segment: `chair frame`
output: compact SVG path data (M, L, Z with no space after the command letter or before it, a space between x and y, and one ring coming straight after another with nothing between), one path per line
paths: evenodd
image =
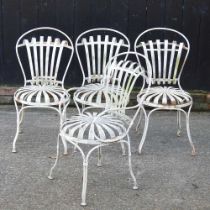
M59 155L59 143L61 139L65 138L66 142L70 143L75 147L76 147L81 154L83 159L83 179L82 192L81 196L82 200L81 205L86 206L87 205L86 200L87 182L88 166L88 162L89 158L93 151L98 150L98 166L101 166L101 147L106 146L116 143L126 144L128 147L128 162L130 174L133 180L133 190L138 188L136 179L133 172L131 162L131 154L130 141L129 132L140 110L145 108L141 105L144 99L144 97L140 98L137 105L129 107L124 103L119 103L119 107L114 107L107 104L107 108L98 114L94 119L93 123L97 121L101 117L109 113L119 115L117 116L126 117L125 110L134 109L138 109L133 116L133 118L129 118L129 121L128 126L123 128L124 130L123 134L107 139L103 139L94 132L89 130L89 132L93 132L91 134L95 140L90 140L89 144L87 139L77 139L74 137L68 137L65 133L61 128L57 141L57 154L56 159L54 164L50 170L48 178L53 179L52 173L56 166L58 161ZM117 57L121 55L128 54L133 54L137 56L142 57L147 63L147 59L145 56L135 52L128 52L126 53L122 53L115 56L111 59L107 65L107 68L111 62ZM139 76L143 77L142 90L146 84L144 79L148 78L148 83L148 87L147 91L149 91L149 86L151 83L150 73L148 77L142 74L146 71L139 72ZM80 144L83 145L85 144L93 146L85 156L85 154ZM95 107L87 107L82 110L82 113L79 113L79 116L84 113L92 109L95 109ZM123 121L119 121L118 124L122 127ZM151 71L151 66L148 62L147 68L150 66L149 72ZM121 104L124 104L124 107L121 107ZM65 122L63 123L64 127L65 127ZM140 67L141 71L142 69L141 65ZM128 120L128 118L123 118ZM83 129L82 127L79 129Z
M186 44L181 45L179 45L179 50L176 61L178 64L176 62L175 68L176 68L173 77L173 79L169 78L159 78L157 79L152 77L152 84L158 84L158 87L161 87L166 84L170 84L173 83L173 87L176 83L177 84L181 94L185 94L186 93L183 89L180 83L181 74L182 74L184 66L188 57L190 49L190 44L188 40L185 35L178 31L170 28L157 27L155 28L151 28L141 33L136 39L134 44L134 48L135 52L138 52L138 48L142 47L146 47L139 44L139 40L141 40L142 36L149 32L160 31L172 32L182 37ZM195 149L190 132L189 121L190 112L193 104L193 100L191 96L189 94L189 102L183 105L176 105L172 106L165 104L167 105L162 105L155 107L155 108L149 105L145 105L150 107L151 109L147 113L145 109L142 109L144 113L145 119L143 134L138 148L139 154L141 154L143 145L145 141L149 123L149 120L152 113L159 110L176 110L177 112L177 136L180 136L181 132L181 113L185 113L184 114L186 118L186 126L189 142L192 148L192 155L195 155ZM186 53L183 61L181 67L179 67L180 58L181 56L181 52L182 48L186 50ZM170 71L173 67L172 68L173 63L174 55L171 52L171 58L169 68L170 66ZM136 127L136 131L137 130L139 129L142 117L142 113L140 113L140 115L138 123ZM156 71L154 63L155 61L153 56L152 61L152 67L153 71ZM174 49L173 46L171 50L174 54L176 42L171 44L174 45ZM168 52L168 48L163 50L165 53ZM185 107L189 107L187 111L184 110ZM151 45L155 42L154 41L150 41ZM159 54L157 59L161 59ZM160 71L160 66L156 66ZM169 44L169 43L165 41L164 44ZM159 85L162 81L163 85ZM140 94L136 97L140 97L141 93ZM166 70L167 66L164 70L165 72ZM157 39L156 42L158 41ZM159 42L160 44L160 39ZM159 51L161 50L160 48ZM166 59L167 61L167 56Z
M62 98L58 105L53 105L49 103L38 103L40 102L23 104L15 99L15 92L14 96L14 100L17 116L17 127L15 136L13 141L13 145L12 152L15 153L16 151L16 142L18 138L19 133L21 132L20 127L22 123L25 110L31 108L37 108L50 109L54 110L59 114L60 120L60 126L65 118L65 114L67 106L70 102L70 97L69 93L65 90L64 85L64 81L68 70L71 63L74 51L74 47L72 42L68 35L58 29L51 27L37 27L39 28L34 28L22 34L19 38L16 43L16 53L17 57L22 73L24 80L24 87L34 85L36 86L37 84L42 85L44 79L39 77L33 77L32 72L31 73L31 80L27 80L25 72L19 52L19 47L26 47L26 41L22 43L24 37L34 32L46 30L55 32L61 35L67 39L61 43L61 47L71 50L68 60L67 64L65 66L65 70L62 77L62 81L58 81L54 76L45 76L51 87L54 87L53 83L54 84L61 88L65 93L66 98ZM28 54L30 71L33 71L33 67L37 73L39 68L37 58L36 56L33 61ZM48 48L52 47L56 48L56 43L53 39L54 47L50 42L48 43L43 40L42 47ZM36 48L40 46L35 43L31 43L27 46L33 47L33 55L37 54ZM47 52L42 54L44 59L49 58L49 54ZM51 65L50 69L53 66L47 59L48 67ZM57 66L54 66L59 69L60 62L58 66L56 62L55 62ZM58 53L60 53L60 59L62 56L62 51ZM19 108L18 104L21 104L21 107ZM44 63L42 67L44 70ZM50 74L49 70L46 72ZM65 43L66 40L69 43ZM32 65L34 60L34 66ZM32 42L34 40L32 37ZM38 37L41 39L41 36Z

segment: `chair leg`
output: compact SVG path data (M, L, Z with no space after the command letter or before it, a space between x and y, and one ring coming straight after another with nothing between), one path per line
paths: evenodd
M77 148L78 147L74 146L73 151L73 153L76 153L77 152Z
M189 122L189 118L192 105L189 107L187 114L186 112L186 125L187 133L190 145L191 145L192 149L192 155L195 155L196 154L194 145L192 141L190 129Z
M85 106L86 105L82 104L82 110L84 110Z
M97 166L100 167L102 166L102 160L101 162L102 154L102 150L100 146L98 149L98 159Z
M137 124L136 128L136 132L140 133L140 127L142 119L142 110L140 110L138 123Z
M133 189L138 189L138 187L137 183L136 178L133 172L131 158L131 152L130 143L130 139L129 135L127 135L128 141L128 159L129 171L131 176L133 180Z
M180 137L181 135L181 111L177 111L177 136Z
M82 199L81 206L85 206L87 205L86 200L87 184L88 168L88 159L84 159L83 162L83 179L82 192L81 197Z
M67 108L69 103L68 103L64 105L62 109L61 105L59 108L60 118L60 130L62 126L64 121L66 120L66 108ZM63 137L61 137L64 148L64 150L63 155L67 155L68 153L68 149L66 141Z
M81 111L79 106L77 102L75 100L74 102L76 107L79 114L81 113ZM83 110L83 109L82 108L82 110Z
M50 168L50 173L49 173L48 177L51 181L53 178L52 173L57 164L59 157L59 145L60 135L58 135L57 142L57 152L55 162L51 169Z
M150 110L150 113L147 115L145 111L145 123L143 133L139 146L138 150L139 154L141 154L143 145L145 141L147 133L149 123L149 119L151 112Z
M16 121L17 119L16 125L17 123L16 132L13 142L12 151L14 153L16 153L16 142L18 138L18 136L20 132L20 123L21 121L20 120L21 116L20 118L21 112L21 108L19 111L17 103L14 99L14 101L16 109L17 118Z
M87 185L88 169L88 161L91 154L95 149L99 149L99 147L102 147L98 145L89 150L89 151L86 156L81 148L78 143L72 142L70 140L70 144L71 142L80 152L82 156L83 160L83 181L81 197L82 201L81 202L81 206L85 206L87 205L86 200L87 189Z
M24 116L24 110L22 110L20 114L20 120L19 124L20 122L19 130L19 134L23 133L22 125ZM20 108L23 108L23 104L22 107Z
M66 119L66 109L67 107L65 105L62 111L61 118L62 118L61 123L63 123Z
M61 137L64 148L63 156L64 155L68 155L68 148L66 140L62 137Z
M121 144L122 154L124 157L126 155L124 143L123 142L119 143Z

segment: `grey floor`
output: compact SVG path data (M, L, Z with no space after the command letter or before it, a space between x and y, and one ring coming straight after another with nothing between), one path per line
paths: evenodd
M96 167L97 155L93 154L89 166L87 200L88 206L84 208L80 206L80 198L82 178L82 164L80 154L76 153L72 154L72 146L69 147L69 155L61 158L54 173L55 179L51 181L47 177L50 168L54 160L47 157L55 154L56 148L56 138L58 130L58 116L52 111L28 110L25 116L23 127L23 132L19 137L17 144L17 154L11 153L11 144L14 137L16 117L14 106L0 106L0 210L78 210L82 209L93 210L107 210L111 209L122 210L140 210L144 209L149 210L192 210L197 209L206 210L210 210L210 113L191 113L191 126L192 136L196 146L197 152L197 156L191 157L191 149L187 139L186 133L184 127L181 138L176 137L176 116L174 112L157 112L152 116L148 134L143 150L142 156L136 153L141 134L137 134L134 129L131 130L132 150L132 158L133 168L137 178L139 186L138 190L132 190L132 183L128 172L127 163L127 157L121 156L121 151L118 144L103 149L103 167ZM69 109L68 114L74 113L76 109Z

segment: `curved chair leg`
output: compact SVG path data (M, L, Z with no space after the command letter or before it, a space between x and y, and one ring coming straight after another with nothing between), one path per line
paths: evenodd
M129 171L131 176L133 180L133 189L138 189L138 187L137 183L136 178L133 172L131 160L131 152L130 143L130 139L129 135L127 135L128 141L127 146L128 144L128 159Z
M61 106L59 107L60 119L60 129L63 123L66 119L66 110L69 104L69 102L67 103L63 106L63 109ZM68 149L66 140L62 137L61 140L62 138L63 147L64 145L64 150L63 154L66 155L68 154Z
M77 151L77 146L74 146L73 151L73 153L76 153ZM77 143L77 145L78 145L78 144Z
M141 108L139 115L139 119L136 127L136 132L140 133L140 129L139 131L141 123L142 119L142 112L143 112Z
M152 112L151 110L147 116L146 112L145 110L145 123L143 133L139 146L138 150L139 154L141 154L143 145L145 141L147 133L149 123L149 119L150 115Z
M101 146L98 145L94 147L90 150L89 151L85 157L84 152L83 154L82 150L79 146L75 144L75 145L80 151L82 155L83 159L83 179L82 192L81 197L82 201L81 202L81 206L85 206L87 205L86 201L87 187L88 170L88 160L92 152L96 149L98 149L99 152L101 147Z
M191 145L192 149L192 155L195 155L196 154L194 145L192 141L190 130L189 121L190 112L192 107L192 104L189 108L187 113L186 114L186 125L187 133L190 145Z
M74 100L75 105L79 114L81 113L80 107L79 107L78 103Z
M63 123L66 119L66 110L70 102L71 101L67 102L63 107L62 114L62 121Z
M83 161L83 178L82 193L81 197L82 199L81 206L85 206L87 205L86 200L87 184L88 168L88 159L85 158Z
M82 110L84 110L85 106L86 105L82 104Z
M51 169L50 170L50 174L49 172L48 178L52 180L53 178L52 173L56 166L59 158L59 145L60 135L58 135L57 142L57 152L55 162Z
M63 156L64 155L68 155L68 148L66 140L65 141L64 137L61 137L64 148Z
M98 159L97 166L100 167L102 166L102 160L101 162L102 154L102 150L100 146L98 149Z
M124 143L122 142L120 142L122 151L122 155L125 156L126 155Z
M180 137L181 135L181 111L177 111L177 128L178 126L177 131L177 136Z
M24 111L26 110L22 110L20 114L20 120L19 124L20 122L19 130L19 134L23 133L22 125L24 116ZM23 105L22 105L21 109L25 106Z
M20 124L21 120L20 122L21 116L21 114L22 110L20 109L19 111L17 103L14 99L14 101L16 109L17 119L15 120L17 120L16 124L17 122L16 132L13 142L12 152L15 153L16 153L16 142L18 138L18 136L20 132Z

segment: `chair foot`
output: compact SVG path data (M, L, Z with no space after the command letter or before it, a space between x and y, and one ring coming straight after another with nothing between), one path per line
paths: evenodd
M141 134L141 130L140 129L136 131L138 133L136 134Z
M142 154L142 150L138 150L138 154L141 155Z
M17 153L16 148L13 148L12 151L12 153Z
M56 159L58 157L56 155L51 155L47 157L51 159ZM63 154L59 156L60 159L61 157L69 155L68 153L64 154Z
M53 180L54 178L53 177L49 175L48 178L48 179Z
M179 128L177 131L177 137L180 137L181 135L181 130Z
M82 202L80 205L83 206L87 206L87 203Z
M133 190L137 190L138 188L138 186L136 184L134 187L133 185Z
M196 152L194 147L191 153L192 156L196 156Z
M74 145L73 153L76 153L77 151L77 147L75 146Z
M22 126L20 124L19 129L19 134L23 134L24 133L23 130Z
M63 153L64 156L67 156L68 154L67 150L66 152Z
M141 132L140 126L136 126L135 130L137 134L140 134Z
M98 167L102 167L102 163L100 162L98 162L97 165Z
M126 152L124 150L122 153L122 156L126 156Z
M47 157L51 159L56 159L56 155L52 155L50 156Z

